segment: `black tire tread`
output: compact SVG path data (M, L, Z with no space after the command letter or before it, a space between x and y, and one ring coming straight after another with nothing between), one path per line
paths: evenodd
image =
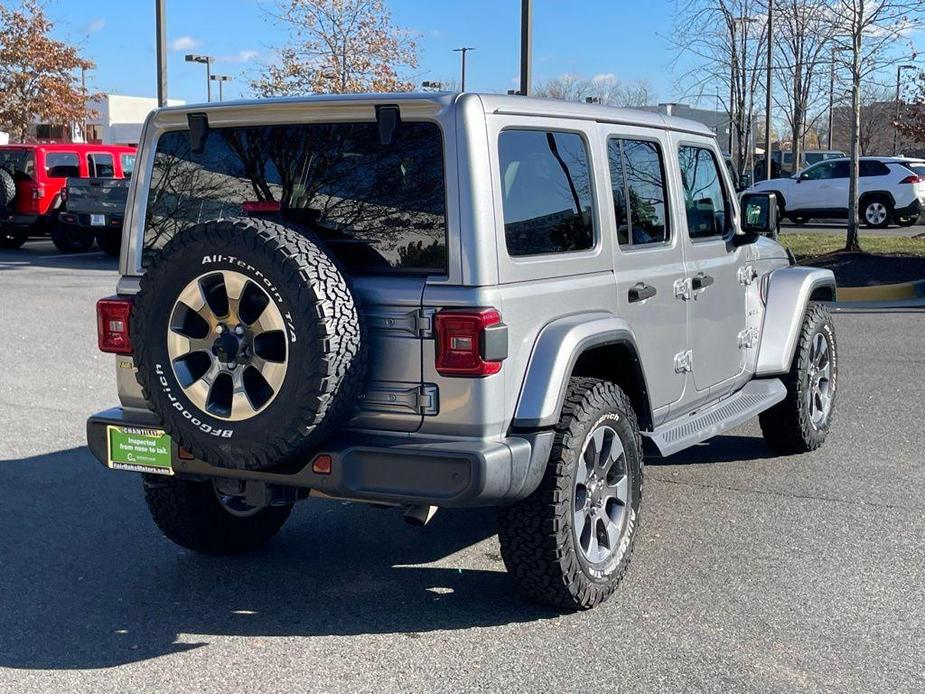
M257 251L266 246L284 258L284 280L291 303L299 306L314 305L327 350L320 357L322 391L312 388L310 378L300 378L300 388L294 399L310 424L306 427L268 427L264 441L250 447L236 460L228 461L228 453L201 446L197 437L189 436L185 427L179 427L162 414L170 408L159 402L155 374L147 367L146 342L141 339L135 346L135 363L144 396L160 417L163 427L196 457L220 466L263 469L302 457L322 442L352 414L361 392L365 378L366 348L365 331L359 313L358 305L343 273L335 262L308 233L278 222L256 218L241 218L203 223L176 235L142 276L133 311L133 327L150 325L155 317L149 314L144 298L169 260L168 246L182 245L207 254L219 241L226 241L229 223L240 237L236 242Z
M828 431L816 432L813 428L805 405L807 383L803 376L810 353L811 343L821 324L828 323L834 336L834 326L828 309L823 303L811 302L807 307L791 369L781 380L787 388L787 395L784 400L759 415L759 423L766 442L775 450L784 454L806 453L820 448ZM831 348L833 352L835 380L837 384L837 363L836 348L834 343Z
M17 193L15 181L11 174L5 169L0 169L0 211L6 210L14 201Z
M563 450L583 445L579 427L595 419L602 409L614 406L629 420L634 431L638 455L642 460L642 442L636 417L630 399L616 384L594 378L577 377L570 379L546 472L537 490L528 498L512 506L499 509L499 536L504 563L523 591L530 599L566 609L589 609L601 603L611 595L624 575L632 555L632 540L619 569L605 582L593 582L583 573L577 557L568 540L571 534L571 481L568 463L563 460ZM642 483L640 479L639 494L641 500Z
M276 535L290 515L292 509L291 505L265 507L254 515L246 517L233 516L223 508L214 493L211 482L158 478L144 481L144 494L152 519L164 535L173 542L185 548L201 553L219 555L235 555L255 550L264 546Z

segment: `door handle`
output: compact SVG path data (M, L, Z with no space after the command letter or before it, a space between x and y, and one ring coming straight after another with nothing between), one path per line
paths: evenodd
M691 279L693 291L705 289L714 283L714 278L709 275L699 274Z
M633 303L643 301L655 296L657 292L656 287L640 282L635 285L628 290L628 302Z

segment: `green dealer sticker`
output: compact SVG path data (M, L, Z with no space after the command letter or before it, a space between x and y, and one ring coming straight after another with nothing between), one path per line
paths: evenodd
M110 468L115 469L158 474L172 475L171 455L171 439L164 431L130 427L108 426L108 464Z

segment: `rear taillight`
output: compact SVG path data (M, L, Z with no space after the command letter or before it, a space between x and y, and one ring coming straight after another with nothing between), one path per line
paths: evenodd
M281 211L281 203L278 201L244 201L242 204L242 214L247 215L258 214L277 213Z
M32 189L32 196L34 200L39 200L45 197L45 190L44 186L40 185L35 185Z
M925 178L913 174L902 179L899 183L902 184L914 184L925 183Z
M500 314L495 308L483 309L447 309L439 311L435 317L436 344L437 351L435 368L441 376L481 377L496 374L501 370L502 362L507 356L507 327L502 323Z
M110 297L102 299L97 302L98 347L103 352L119 354L132 354L132 349L130 330L130 316L133 302L131 298Z
M60 194L60 198L62 202L66 202L68 199L68 191L66 187L61 189Z

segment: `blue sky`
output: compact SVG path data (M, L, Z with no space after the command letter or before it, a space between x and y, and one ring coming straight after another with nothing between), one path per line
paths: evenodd
M629 0L535 0L535 82L569 72L588 77L609 72L625 79L648 78L662 100L672 97L673 82L668 69L673 55L664 34L669 30L674 0L648 0L644 3ZM478 48L469 55L467 89L501 91L515 87L518 70L520 5L519 0L391 0L394 22L419 34L420 63L414 81L459 78L459 57L451 49L464 45ZM182 61L186 51L218 56L214 71L235 77L226 87L226 98L247 95L247 79L285 38L283 30L271 22L263 10L265 0L168 0L168 40L172 45L168 64L169 96L190 102L205 101L204 67ZM57 22L56 35L83 44L85 54L98 65L90 76L90 88L105 92L144 96L155 95L154 0L124 0L120 2L87 2L83 0L50 0L48 12Z

